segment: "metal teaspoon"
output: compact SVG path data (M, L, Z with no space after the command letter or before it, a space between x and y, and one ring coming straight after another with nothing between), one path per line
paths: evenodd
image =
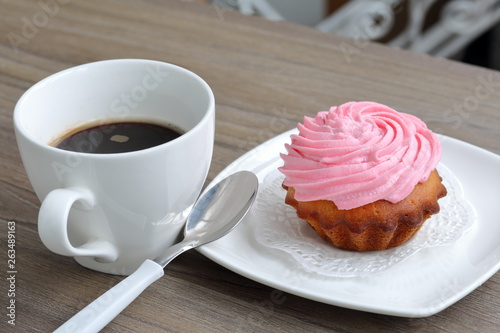
M188 250L216 240L230 232L241 220L249 210L256 196L258 187L258 179L254 174L248 171L240 171L226 178L215 185L202 195L195 204L185 224L183 240L167 249L164 253L153 260L147 260L132 274L102 295L71 318L54 332L97 332L105 326L124 309L151 284L164 275L164 267L177 256Z

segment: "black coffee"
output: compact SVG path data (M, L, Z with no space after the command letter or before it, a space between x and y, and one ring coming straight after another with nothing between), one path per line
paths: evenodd
M56 147L61 149L78 152L101 154L124 153L150 148L170 141L182 135L180 131L160 125L142 122L116 122L102 125L91 126L73 131L63 138L60 142L55 144Z

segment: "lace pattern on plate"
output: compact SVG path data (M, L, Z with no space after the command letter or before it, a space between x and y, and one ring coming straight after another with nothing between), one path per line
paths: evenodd
M269 172L260 188L253 212L257 215L254 231L257 242L266 247L277 249L285 252L292 256L303 268L322 275L336 277L348 277L365 276L383 271L401 262L422 249L453 244L458 241L469 228L473 225L476 218L475 212L471 204L464 198L461 184L451 171L440 163L437 168L448 191L447 196L439 200L441 209L440 213L428 219L414 237L404 244L398 247L382 251L364 252L357 252L338 249L330 243L321 239L308 223L298 218L294 209L284 203L286 192L281 186L284 177L276 168Z

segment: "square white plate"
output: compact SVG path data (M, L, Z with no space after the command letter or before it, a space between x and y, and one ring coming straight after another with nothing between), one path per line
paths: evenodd
M465 198L476 208L477 222L456 244L422 250L387 270L368 277L328 277L307 271L299 265L295 265L288 254L262 246L255 240L251 220L256 216L250 213L231 233L219 240L199 248L200 252L208 258L241 275L276 289L327 304L376 313L408 317L423 317L432 315L451 305L475 289L500 269L500 156L464 142L440 135L443 151L441 162L462 182ZM289 141L291 130L268 141L239 158L218 175L208 187L236 171L247 170L254 172L262 183L267 174L274 170L276 158L284 149L284 144ZM255 204L251 209L258 209Z

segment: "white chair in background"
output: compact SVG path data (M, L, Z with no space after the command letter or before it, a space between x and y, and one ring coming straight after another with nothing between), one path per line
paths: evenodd
M355 38L377 41L393 46L442 57L451 57L458 53L474 39L500 22L500 0L351 0L316 25L319 30ZM216 0L212 2L228 5L246 14L253 15L259 15L272 20L284 20L283 15L276 10L267 0Z

